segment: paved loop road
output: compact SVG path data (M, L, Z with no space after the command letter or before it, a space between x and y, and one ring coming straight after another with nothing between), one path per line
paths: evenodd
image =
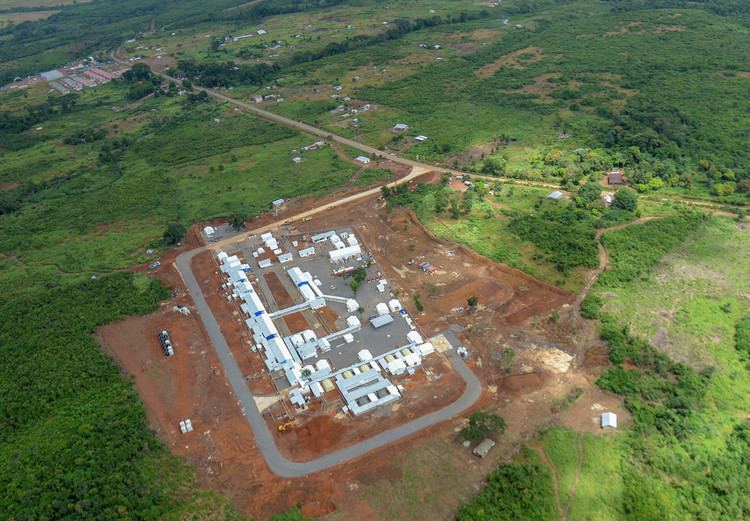
M231 385L242 406L245 415L255 435L256 443L271 470L282 477L302 477L340 464L426 428L456 416L473 404L481 394L481 384L471 370L454 353L448 356L454 368L466 382L467 386L461 397L449 406L411 421L399 427L383 432L364 441L308 462L301 463L288 460L278 451L272 436L259 411L213 315L204 298L191 269L191 259L197 254L209 248L201 247L177 256L176 263L225 370ZM428 172L448 173L462 176L464 172L423 163L381 150L287 117L274 113L206 88L194 86L195 90L204 91L210 96L246 110L265 119L295 128L301 131L343 144L371 155L378 156L413 168L409 175L387 186L393 186L412 180ZM382 187L378 186L285 219L291 222L379 193ZM545 182L486 176L472 173L471 177L556 189L560 185ZM241 240L248 235L260 233L278 227L280 223L274 223L210 245L214 249ZM599 272L604 271L601 267L577 300L577 306L593 284ZM118 59L114 50L111 54L113 60L123 65L131 65L126 61ZM169 81L179 81L161 72L153 71ZM677 199L688 204L705 205L713 204Z
M420 417L393 429L388 430L355 444L307 462L293 462L284 457L277 448L272 434L258 409L251 393L213 314L204 297L191 268L191 261L196 254L208 250L202 247L180 254L176 260L176 265L192 298L211 341L222 364L231 386L253 431L256 443L270 469L275 473L283 477L302 477L343 463L349 460L363 455L374 449L384 446L431 426L452 418L464 411L478 399L481 393L481 384L475 375L457 355L450 353L449 359L457 373L466 381L466 387L463 393L456 401L442 409Z

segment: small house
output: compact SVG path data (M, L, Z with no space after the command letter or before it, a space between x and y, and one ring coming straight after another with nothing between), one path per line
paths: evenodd
M613 169L608 172L607 181L608 185L613 185L617 186L625 184L624 173L619 169Z
M409 126L403 123L397 123L393 128L392 130L398 132L403 132L408 130Z
M272 206L277 208L283 206L285 202L286 201L282 198L280 198L273 201L272 202Z
M298 164L302 162L303 160L303 158L298 156L296 156L292 158L292 161L296 164Z
M415 140L419 142L424 142L428 140L428 137L423 135L419 135L415 137Z
M557 202L561 200L563 198L564 194L560 191L556 190L557 191L550 192L546 197L546 199L551 200Z
M367 157L363 156L359 156L355 158L355 161L359 162L361 164L366 165L370 163L372 161Z
M484 458L490 451L495 445L494 441L488 438L486 438L474 448L473 453L480 458Z
M258 29L256 32L257 35L263 35L267 34L267 31L263 29Z
M601 415L601 429L607 428L611 428L616 429L617 427L617 415L612 412L606 412Z

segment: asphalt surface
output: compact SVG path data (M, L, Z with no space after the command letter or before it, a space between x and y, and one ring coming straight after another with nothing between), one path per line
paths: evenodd
M454 369L466 381L466 387L463 393L456 401L442 409L420 417L400 426L383 432L356 444L307 462L293 462L284 457L277 449L273 436L256 405L252 395L212 312L205 299L191 268L192 257L208 248L202 247L181 254L176 258L176 263L212 343L221 362L231 386L253 431L256 446L261 452L271 471L285 478L303 477L341 464L427 428L455 417L474 404L481 394L481 383L460 357L451 352L448 357Z

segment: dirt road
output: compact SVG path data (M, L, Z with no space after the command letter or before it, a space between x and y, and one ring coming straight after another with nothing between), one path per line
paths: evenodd
M353 194L309 210L304 211L284 219L283 222L275 222L216 242L209 245L210 249L216 249L224 247L229 244L235 243L240 241L251 235L255 235L269 231L278 228L281 224L294 222L303 220L305 218L369 197L380 194L383 186L376 187ZM406 176L396 181L387 184L384 186L392 187L408 182L428 172L429 171L421 167L413 167L411 172Z
M193 90L202 91L214 98L231 104L246 110L260 117L277 123L295 128L303 132L343 144L371 155L380 157L404 165L421 169L419 175L429 172L447 173L456 176L469 176L480 179L552 189L561 189L560 184L551 182L489 176L452 169L429 164L405 158L397 154L384 151L297 120L292 119L260 108L253 104L247 103L220 93L212 89L193 85ZM659 200L663 202L679 202L688 205L718 210L724 206L714 201L676 196L663 196ZM131 65L131 63L117 58L117 49L110 53L113 60L121 65ZM160 71L152 71L167 80L180 84L179 80ZM731 216L735 216L728 212L722 212Z
M643 224L650 221L662 219L662 217L652 216L640 218L631 222L607 228L597 230L595 237L599 252L599 265L591 274L585 286L576 299L573 305L576 310L580 310L580 306L582 302L586 297L603 272L605 271L609 264L609 258L606 250L601 242L601 237L605 232L620 230L633 225Z

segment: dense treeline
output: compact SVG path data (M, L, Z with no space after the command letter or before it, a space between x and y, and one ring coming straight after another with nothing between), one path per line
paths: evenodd
M47 120L56 115L68 113L75 107L79 97L75 94L70 94L66 96L49 96L46 102L34 105L27 105L23 110L17 111L4 111L0 112L0 148L13 148L14 141L11 136L19 134L28 130L39 122Z
M376 45L385 42L399 39L408 34L420 30L447 24L462 23L472 20L490 17L488 10L475 13L462 12L457 15L435 16L428 18L418 18L413 20L397 19L392 22L387 30L375 35L357 35L339 42L332 42L319 51L307 51L295 53L289 61L288 66L307 63L372 45Z
M523 240L531 242L547 254L550 260L561 273L567 273L573 268L580 266L594 269L598 264L598 250L594 239L595 231L594 221L590 217L589 212L577 211L568 207L547 207L543 211L533 214L524 214L517 212L511 215L510 229Z
M624 12L646 8L651 9L682 8L695 8L696 6L721 16L745 16L750 15L750 5L744 0L604 0L613 4L613 10L616 12Z
M245 64L238 64L232 61L224 62L197 62L193 60L179 60L177 66L179 73L183 76L205 87L228 87L234 85L260 85L273 79L280 73L281 67L277 64L267 64L263 63L251 65Z
M526 520L543 521L556 519L556 509L553 497L549 492L552 488L552 479L548 470L537 461L531 449L525 448L523 454L524 461L519 463L513 462L502 465L488 476L487 483L483 491L469 503L461 507L457 515L457 521L475 521L480 520L495 521Z
M97 519L127 516L135 518L158 517L171 510L168 487L160 485L160 469L154 465L166 452L147 427L144 411L131 385L121 378L117 368L101 351L91 335L96 327L129 314L152 312L168 292L156 282L137 280L135 275L122 273L100 279L52 289L31 291L0 302L0 343L3 349L0 365L0 463L0 512L13 519ZM166 465L165 483L175 470Z
M738 321L736 325L734 341L735 339L735 348L741 355L745 359L746 363L750 363L750 315L746 315Z
M333 42L316 51L304 51L293 54L288 60L281 62L252 64L238 64L233 61L221 62L197 62L193 60L179 60L177 69L181 75L205 87L228 87L234 85L260 85L278 77L288 68L312 62L358 49L398 39L415 31L447 24L459 23L489 17L487 10L476 13L461 12L457 15L436 16L411 20L401 19L394 20L388 29L376 35L357 35L339 42Z

